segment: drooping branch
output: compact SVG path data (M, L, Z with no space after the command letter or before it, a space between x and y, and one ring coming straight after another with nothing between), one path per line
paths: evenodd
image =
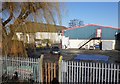
M7 3L9 2L5 2L3 5L4 10L3 8L2 11L6 10L7 9L8 10L10 15L8 19L6 21L2 22L2 26L4 26L10 22L14 16L13 12L16 7L15 8L15 3L13 2Z
M35 13L39 8L40 10L40 6L37 7L37 5L36 7L34 3L26 3L27 5L26 4L23 8L22 6L21 12L15 21L15 24L17 21L17 25L18 24L24 21L31 13Z
M10 12L10 15L8 19L1 24L4 26L9 23L12 19L13 17L13 12Z

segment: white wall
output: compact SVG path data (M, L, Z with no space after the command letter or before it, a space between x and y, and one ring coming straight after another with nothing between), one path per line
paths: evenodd
M54 42L60 42L60 37L59 39L58 33L54 33L42 32L38 32L35 34L35 38L38 39L49 39Z
M77 49L89 40L90 39L86 40L82 39L81 40L77 39L70 39L69 41L70 45L67 47L72 48L76 48ZM99 40L92 40L84 46L82 47L88 49L89 49L90 46L94 46L94 44L98 44L99 42Z
M66 38L65 36L64 39L62 39L62 48L65 49L64 45L66 44L63 44L67 41L68 41L67 48L68 49L77 49L81 46L90 39L86 40L82 39L81 40L77 39L72 39L66 40L65 38ZM92 41L88 42L84 47L83 45L83 48L88 49L89 49L90 46L94 46L94 44L97 44L97 46L100 42L100 40L90 40ZM115 40L101 40L102 41L109 41L113 43L112 45L112 49L115 49ZM67 38L68 38L69 37L67 37Z
M105 45L106 48L103 48L103 50L114 50L115 49L115 40L102 40L103 43L104 43L103 45ZM107 43L110 44L112 46L106 45ZM104 46L103 46L104 47Z
M26 42L27 41L28 43L33 42L35 36L35 39L50 39L53 43L60 43L61 36L58 35L58 33L48 33L48 32L37 32L35 34L30 34L30 33L29 34L24 34L24 38L21 38L21 35L23 35L23 33L22 32L18 32L16 34L18 38L18 40L21 40ZM26 36L27 38L25 39ZM25 41L25 40L27 40Z
M62 49L64 49L69 48L70 42L69 41L69 37L62 36Z

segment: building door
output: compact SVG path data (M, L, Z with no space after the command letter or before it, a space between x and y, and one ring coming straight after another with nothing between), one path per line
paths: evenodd
M102 29L97 29L96 32L96 37L100 37L101 39L102 35Z

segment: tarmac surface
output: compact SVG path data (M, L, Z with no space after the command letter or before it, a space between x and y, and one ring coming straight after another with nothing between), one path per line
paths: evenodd
M109 56L109 61L113 63L115 62L116 63L120 63L120 51L115 50L111 50L107 51L106 49L106 51L100 50L86 50L72 49L62 49L61 52L61 56L63 56L63 60L73 60L77 55L82 54L86 54L90 55L88 54L92 55L90 54L98 55L102 55ZM45 54L44 55L44 61L52 61L50 60L54 61L54 62L59 60L59 55Z

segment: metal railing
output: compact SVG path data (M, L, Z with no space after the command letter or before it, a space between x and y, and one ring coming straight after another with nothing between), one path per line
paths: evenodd
M11 80L12 75L13 77L14 72L18 72L19 79L22 80L26 80L30 79L31 75L32 76L34 81L37 82L41 82L41 73L40 69L41 67L40 62L40 58L36 59L30 58L16 57L2 57L2 59L0 61L2 64L2 74L5 74L6 72L7 76L8 74Z
M120 83L120 66L119 64L115 64L111 63L111 64L106 63L102 63L86 62L82 62L66 61L62 61L62 72L61 70L62 78L61 76L62 80L61 82L67 82L72 83L70 82L83 83L93 83L93 82L97 84L102 84L103 82L107 83L105 82L118 84Z

